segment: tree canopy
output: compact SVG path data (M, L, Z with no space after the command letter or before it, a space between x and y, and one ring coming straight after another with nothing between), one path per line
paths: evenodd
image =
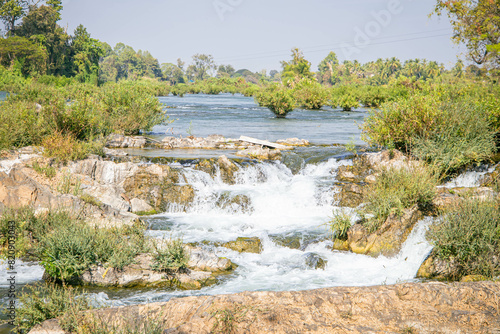
M450 1L438 0L433 13L440 15L447 13L454 30L454 40L458 43L464 43L469 50L468 54L469 58L478 64L488 64L494 67L500 67L500 0L458 0Z

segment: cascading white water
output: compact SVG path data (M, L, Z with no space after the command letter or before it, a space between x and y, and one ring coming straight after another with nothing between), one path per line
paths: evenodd
M92 295L102 305L121 305L161 301L165 301L173 297L204 294L221 294L262 290L301 290L337 286L390 284L412 280L421 264L432 248L425 238L425 232L431 221L430 217L420 221L409 236L400 253L391 259L381 256L377 258L345 252L333 251L329 248L332 244L329 231L326 225L335 210L340 210L334 200L337 167L351 162L331 159L320 163L307 165L299 172L294 175L289 168L278 162L242 166L236 176L236 185L225 184L219 175L212 177L204 172L188 168L182 170L186 180L195 190L196 194L193 204L186 211L178 207L173 207L167 212L154 217L151 224L161 226L148 231L149 235L159 238L182 237L185 242L226 242L241 237L258 237L262 240L263 250L262 254L239 253L226 248L213 246L213 250L220 256L227 257L239 266L234 273L223 278L219 284L196 291L178 291L158 290L134 291L116 296L101 292ZM302 243L302 249L291 249L275 243L275 236L297 235L309 243ZM306 266L305 255L312 252L327 261L325 269L314 269ZM31 267L33 275L28 275L32 281L41 279L42 272L40 267ZM239 201L232 200L239 195ZM21 269L29 266L22 264Z
M234 185L224 184L219 176L213 178L204 172L188 169L184 171L187 182L195 188L196 196L193 205L185 212L175 209L160 215L155 219L169 221L170 231L149 231L150 235L157 237L182 237L185 242L199 242L203 241L224 242L234 240L238 237L259 237L264 245L262 254L239 253L220 246L213 248L219 256L227 257L239 266L233 275L225 278L220 284L197 291L173 292L145 292L122 300L117 304L166 300L174 296L184 296L196 294L221 294L263 290L301 290L337 286L389 284L412 280L421 264L432 248L425 238L425 232L431 221L430 217L420 221L409 236L400 253L391 259L381 256L377 258L345 252L333 251L329 248L332 244L327 226L333 211L342 209L334 205L336 173L338 167L349 162L332 159L315 165L308 165L295 175L282 163L264 163L241 167ZM313 240L301 250L283 247L274 242L273 236L296 234L305 239ZM244 194L250 204L246 210L239 205L220 207L220 200ZM325 269L314 269L306 266L305 255L312 252L327 261Z

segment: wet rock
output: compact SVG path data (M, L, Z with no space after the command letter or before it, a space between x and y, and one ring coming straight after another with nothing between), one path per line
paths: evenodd
M377 231L370 234L364 226L360 224L356 224L351 227L348 232L348 237L349 249L354 253L370 255L375 257L379 255L383 255L389 257L398 254L402 245L411 231L416 222L421 218L422 214L418 210L418 206L405 210L400 218L395 214L391 214Z
M357 184L351 183L343 183L339 185L340 191L336 193L334 198L338 202L338 206L343 207L357 208L361 204L363 200L363 187Z
M224 155L223 155L219 157L217 161L222 181L225 183L230 184L235 184L235 173L239 170L238 166L231 161Z
M263 247L260 239L256 237L249 238L245 237L240 237L235 241L225 243L221 246L231 249L240 253L244 252L249 253L262 253Z
M225 258L220 258L213 253L207 251L200 248L194 248L190 250L190 256L188 264L188 268L194 270L200 271L219 272L225 272L234 269L234 265L229 259Z
M184 208L188 208L194 197L194 190L191 185L179 185L179 173L168 166L162 165L151 165L149 166L141 166L130 176L123 181L123 188L126 195L130 198L137 198L143 200L158 212L165 212L173 205L177 205Z
M465 199L489 200L493 200L499 195L491 188L487 187L465 188L451 188L437 187L437 194L433 201L433 206L439 210L443 210L448 207L453 206L458 204Z
M414 167L421 164L420 162L415 160L411 160L401 152L397 150L384 150L384 151L373 153L368 153L364 154L361 158L365 164L376 170L387 169L397 169L405 168Z
M253 210L251 199L248 196L240 194L240 195L233 196L228 192L224 192L219 197L215 204L222 209L232 212L250 213L254 211Z
M324 235L316 234L306 234L299 232L295 232L290 234L284 235L281 234L277 235L270 235L270 237L276 245L293 249L298 249L303 251L312 243L324 241L326 237Z
M484 282L447 284L439 283L420 283L362 287L338 287L306 291L260 292L245 292L237 294L212 296L196 296L181 298L173 298L166 302L88 311L90 321L100 318L104 325L124 330L129 329L131 319L142 319L144 324L154 318L163 325L162 329L169 334L191 333L204 334L213 333L216 323L225 324L222 315L239 315L230 322L232 333L356 333L481 333L496 332L500 325L500 315L498 307L498 298L500 294L500 283ZM45 322L37 330L45 329Z
M453 280L459 278L461 270L457 262L452 260L448 261L443 260L438 257L432 252L428 257L422 264L419 269L417 273L417 278L431 279L444 280Z
M232 145L238 141L235 139L227 139L220 135L212 135L205 138L191 136L184 138L173 137L169 136L165 137L162 141L163 147L167 149L175 149L179 148L186 149L205 149L228 148Z
M287 138L289 139L277 140L276 143L289 146L308 146L310 145L309 141L308 141L304 139L292 138Z
M241 150L236 153L236 155L253 159L264 160L275 160L280 159L281 155L281 151L277 149L271 149L264 147L256 146L254 146L247 149Z
M324 259L319 255L315 253L307 253L303 255L303 256L306 266L312 269L322 269L324 270L328 261Z
M106 144L106 147L111 148L141 148L145 147L147 143L147 138L140 136L126 136L118 134L113 134L108 137Z
M151 212L155 209L153 207L148 204L143 200L137 198L133 198L130 202L131 206L131 210L133 213L142 212Z
M121 157L128 156L128 153L123 150L115 149L110 149L105 147L104 146L103 151L106 156L117 157Z
M205 286L211 285L216 283L216 279L210 271L203 271L187 269L180 271L159 272L151 270L152 258L151 254L141 254L135 258L135 263L127 266L120 270L113 268L106 268L100 265L93 267L85 272L79 279L83 285L119 287L127 288L134 287L144 287L163 286L188 290L195 290L200 289Z

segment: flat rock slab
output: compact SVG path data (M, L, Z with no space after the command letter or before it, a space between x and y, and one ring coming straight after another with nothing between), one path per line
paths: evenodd
M387 286L357 287L340 287L308 291L290 292L247 292L229 295L176 298L167 302L99 310L88 313L93 320L98 319L104 324L115 326L128 326L125 319L155 319L161 321L166 333L290 333L497 333L500 329L500 283L485 282L447 284L441 283L418 283Z

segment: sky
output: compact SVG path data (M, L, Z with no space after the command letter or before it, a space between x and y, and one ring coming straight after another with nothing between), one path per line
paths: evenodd
M71 34L79 24L83 24L92 36L113 46L121 41L137 50L147 50L162 63L175 63L178 57L189 64L194 54L201 53L213 55L217 64L231 64L236 69L244 68L254 71L281 70L281 61L290 59L291 49L297 47L301 49L314 68L333 50L340 60L357 60L363 63L381 58L397 57L402 60L421 58L437 61L450 68L465 51L451 42L452 30L447 17L429 16L435 6L436 0L225 0L63 0L64 7L60 24Z

